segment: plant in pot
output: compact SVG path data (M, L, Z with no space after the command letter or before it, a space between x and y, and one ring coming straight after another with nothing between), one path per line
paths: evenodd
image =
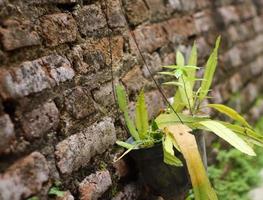
M135 124L131 119L128 112L128 104L125 89L120 85L116 87L116 92L119 106L124 115L125 121L131 136L126 142L117 141L117 144L128 149L121 157L129 153L135 160L144 180L154 191L168 198L175 198L181 192L179 188L187 187L187 176L189 174L193 188L195 199L200 200L215 200L217 197L206 175L205 165L203 135L199 130L215 134L223 139L235 148L248 155L255 156L255 152L252 148L253 145L263 146L263 138L260 134L256 133L243 117L231 108L221 104L210 104L204 105L204 100L208 98L208 95L217 64L217 58L220 41L220 36L216 41L215 47L211 53L205 67L203 79L196 78L196 71L200 69L197 65L197 49L194 43L187 64L185 64L185 59L181 52L177 51L176 56L176 65L163 66L171 71L160 72L160 74L171 76L174 80L163 84L176 86L176 92L173 98L173 104L169 104L165 112L160 114L150 123L148 119L147 110L143 90L138 96L136 104L135 119ZM229 117L232 121L228 122L221 121L213 118L204 112L207 107L215 110ZM187 173L185 168L181 166L187 166ZM202 157L199 153L202 152Z

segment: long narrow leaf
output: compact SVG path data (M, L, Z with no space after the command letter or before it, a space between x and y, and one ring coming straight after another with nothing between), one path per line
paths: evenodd
M213 108L222 113L239 122L243 125L247 127L248 127L252 128L251 127L245 119L237 112L233 109L227 106L220 104L209 104L206 106Z
M190 56L188 61L188 65L193 66L197 66L197 48L195 42L192 48ZM191 87L193 88L195 82L196 68L195 68L190 69L189 67L188 72L188 77L190 81Z
M176 62L177 66L181 67L185 65L185 62L183 54L178 50L177 49L176 56Z
M138 132L137 132L133 122L130 118L128 112L128 105L126 92L124 87L120 85L117 85L116 88L117 99L120 110L123 112L125 121L130 133L135 140L139 140L140 139L139 136Z
M177 112L179 112L183 110L186 105L185 104L182 100L179 90L176 91L173 101L174 100L172 105L174 110Z
M178 158L174 155L173 144L171 136L167 134L164 138L163 136L163 141L162 141L164 157L164 162L169 165L175 166L179 167L177 166L183 166L183 165L180 159Z
M135 122L139 135L140 139L145 139L147 137L148 127L149 129L148 118L148 113L143 90L142 90L139 95L136 104L136 109Z
M195 200L216 200L218 199L215 192L211 186L204 167L201 158L195 138L192 134L188 133L192 130L190 128L186 126L181 124L176 124L178 125L174 125L166 127L165 129L170 132L176 141L180 148L186 162L188 170L191 180L194 192L195 198Z
M255 156L256 155L253 149L243 140L236 134L231 130L222 124L216 121L209 120L205 121L202 121L198 123L204 126L211 131L226 141L234 147L244 153L251 156Z
M213 79L214 73L216 69L218 57L218 50L220 43L221 37L219 36L216 41L215 47L208 60L206 64L206 66L204 76L204 81L202 81L201 85L200 96L199 98L200 102L204 99L208 92L211 85Z

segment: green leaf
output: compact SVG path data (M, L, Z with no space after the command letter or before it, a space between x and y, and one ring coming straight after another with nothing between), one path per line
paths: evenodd
M240 126L236 124L231 124L226 122L218 121L225 126L230 129L237 134L244 136L248 138L250 138L250 140L253 140L256 145L262 146L263 144L263 135L262 135L247 127Z
M127 149L133 148L134 145L132 144L117 140L116 143L118 145Z
M163 141L162 141L164 157L164 162L169 165L176 166L183 166L183 165L181 161L181 160L174 155L173 144L171 136L167 134L164 138L163 136Z
M216 41L215 47L208 60L206 64L206 66L204 74L204 79L201 84L200 96L199 98L200 102L204 99L208 92L211 85L213 79L214 73L216 69L218 57L218 50L221 38L220 36L219 36Z
M247 127L248 127L252 128L251 127L245 119L237 112L233 109L229 107L222 104L209 104L206 106L213 108L222 113L239 122L243 125Z
M195 42L192 48L190 56L188 61L188 65L197 66L197 49L196 44ZM196 68L194 68L190 69L189 67L186 68L189 68L188 71L188 76L191 83L190 82L192 89L193 87L195 82ZM198 70L198 67L197 68Z
M181 66L180 67L185 65L184 57L182 53L178 50L177 49L176 56L176 62L177 66Z
M54 187L51 188L48 193L50 195L54 195L59 197L63 197L65 192L60 190L59 188L54 186Z
M182 100L179 90L177 90L175 94L173 101L174 99L174 101L172 105L174 110L177 112L181 112L184 108L186 106Z
M177 115L173 113L169 113L171 114L160 114L155 120L156 123L160 129L163 129L165 127L176 124L181 123ZM198 116L192 117L193 116L184 115L180 113L178 113L178 114L181 119L185 124L190 125L192 123L203 121L209 118L206 117L196 117Z
M145 139L147 137L147 133L149 128L148 119L148 113L145 101L144 93L143 90L142 90L139 95L136 104L136 109L135 122L139 135L140 139Z
M246 154L251 156L255 156L256 155L253 149L243 140L236 134L231 130L222 124L216 121L209 120L207 121L202 121L198 123L204 126L208 129L213 132L220 137L226 141L237 149Z
M180 83L175 81L170 81L172 82L166 82L162 84L165 85L171 85L180 86L184 86Z
M172 76L175 77L175 73L173 72L168 72L164 71L166 72L158 72L159 74Z
M131 151L134 149L138 148L141 143L135 142L136 143L132 144L131 145L120 157L113 161L115 162L119 161L121 159Z
M117 99L120 110L123 112L125 121L131 135L135 140L139 140L140 139L139 136L138 132L137 132L133 122L130 118L128 112L128 105L126 92L124 87L120 85L117 85L116 88Z
M116 93L119 107L122 112L126 112L128 110L128 106L127 97L125 89L122 85L117 85L116 88Z

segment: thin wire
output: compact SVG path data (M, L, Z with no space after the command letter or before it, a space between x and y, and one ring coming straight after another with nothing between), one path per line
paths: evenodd
M125 21L126 25L128 28L129 33L131 34L139 53L142 59L144 64L145 64L146 68L149 73L151 78L156 86L163 99L168 105L171 109L176 115L182 124L184 124L184 123L179 115L175 110L168 100L158 83L155 79L152 72L149 67L146 61L146 60L143 55L141 49L140 49L137 41L133 31L131 31L126 14L124 11L122 6L119 7L121 7L121 11L124 17L125 17Z

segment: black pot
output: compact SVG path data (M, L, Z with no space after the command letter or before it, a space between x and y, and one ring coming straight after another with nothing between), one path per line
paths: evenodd
M162 196L166 199L179 199L178 197L184 196L190 187L190 182L188 176L187 168L185 162L183 167L179 167L168 165L163 162L163 152L162 145L161 143L149 148L145 148L133 150L129 154L135 162L139 171L140 176L145 185L147 185L153 194ZM182 154L177 151L175 151L176 156L180 158L183 162Z

